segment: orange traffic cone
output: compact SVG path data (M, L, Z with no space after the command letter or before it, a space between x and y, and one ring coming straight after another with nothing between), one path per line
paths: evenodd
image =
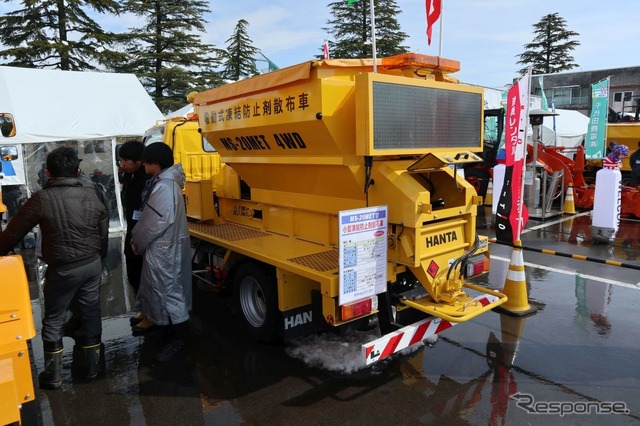
M576 213L573 194L573 188L572 186L568 186L567 188L563 210L565 214L576 214Z
M504 287L502 292L509 298L506 302L495 309L513 316L523 316L535 313L538 309L528 303L528 297L521 241L517 240L514 244L512 255Z

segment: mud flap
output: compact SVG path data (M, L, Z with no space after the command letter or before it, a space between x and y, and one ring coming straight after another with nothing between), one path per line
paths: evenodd
M400 351L418 343L429 337L437 334L457 324L457 323L434 317L430 317L385 335L371 342L362 345L362 354L366 366L384 359ZM473 299L484 305L488 305L497 301L499 297L487 294L483 294Z

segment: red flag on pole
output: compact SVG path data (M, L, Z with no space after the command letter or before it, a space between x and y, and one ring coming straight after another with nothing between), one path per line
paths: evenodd
M507 101L505 131L506 168L504 181L497 208L496 219L496 237L499 241L514 242L520 239L521 232L528 219L528 210L523 201L523 193L526 152L526 133L528 120L529 90L531 70L512 86L507 95Z
M325 41L323 48L323 59L327 60L328 58L329 60L329 50L328 43Z
M428 40L428 44L431 44L433 26L440 16L441 12L441 0L426 0L426 8L427 28L426 32Z

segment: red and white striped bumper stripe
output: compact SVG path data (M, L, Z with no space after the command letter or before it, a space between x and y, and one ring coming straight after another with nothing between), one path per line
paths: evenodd
M368 343L362 345L362 353L365 358L365 364L368 365L386 358L393 354L422 341L427 338L437 334L457 324L438 318L430 317L404 327ZM498 297L490 295L481 295L473 299L485 306L499 299Z

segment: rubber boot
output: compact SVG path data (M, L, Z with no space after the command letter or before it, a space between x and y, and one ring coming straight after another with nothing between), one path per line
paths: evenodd
M62 363L63 349L59 349L50 352L45 350L44 355L44 370L38 377L39 385L41 388L52 389L58 389L62 384L62 379L61 375L62 369Z
M89 346L83 346L75 345L73 352L72 373L73 379L84 381L94 381L104 370L104 343L97 343Z

